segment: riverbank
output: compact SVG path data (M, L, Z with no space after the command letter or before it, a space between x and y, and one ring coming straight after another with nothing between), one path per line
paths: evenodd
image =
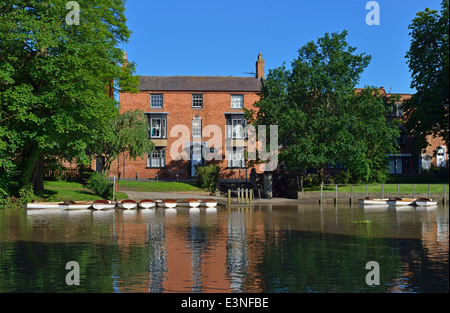
M351 198L356 203L358 199L366 197L367 195L374 198L399 197L407 198L430 197L442 202L445 196L447 204L449 199L448 190L448 185L405 184L401 185L393 184L380 185L338 185L337 192L335 186L324 186L322 194L319 190L299 192L294 192L284 197L275 197L271 199L260 199L254 196L251 203L256 204L262 204L266 203L273 204L300 203L319 203L320 200L325 203L342 202L349 202ZM201 199L212 198L216 199L219 203L228 204L227 196L218 194L210 197L210 193L201 189L193 182L175 182L153 181L144 182L138 181L119 181L115 195L117 199L126 199L128 198L137 200L146 198L155 199L160 199L171 198L176 199L197 198ZM44 181L45 191L39 196L40 200L63 201L68 200L85 201L101 199L82 184L77 182L57 181ZM237 203L237 199L233 198L231 203Z

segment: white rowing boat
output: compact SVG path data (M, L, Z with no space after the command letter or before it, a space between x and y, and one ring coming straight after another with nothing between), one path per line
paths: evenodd
M135 209L137 206L137 202L135 200L129 199L124 199L126 200L121 200L117 205L119 208L128 210L133 209Z
M178 202L178 205L183 205L183 204L188 206L192 208L196 208L200 206L201 200L195 199L187 199L181 202Z
M418 206L436 206L438 201L433 199L425 198L419 198L415 200L415 204Z
M59 209L70 210L87 209L92 206L93 202L94 201L65 201L63 202L36 202L28 203L24 205L26 209Z
M359 199L358 201L360 205L387 205L385 206L389 205L387 203L388 199L373 199L369 197L367 197L363 199Z
M177 205L177 200L173 199L164 199L162 200L157 200L157 204L159 207L170 208L175 208Z
M95 200L92 205L92 208L96 210L100 210L111 209L115 208L116 204L115 202L107 200Z
M156 205L155 201L150 199L143 199L139 201L138 202L138 206L141 208L146 209L155 207Z
M202 199L202 204L203 204L207 207L216 207L217 205L217 201L214 199L204 199L203 201Z
M387 200L387 204L391 206L410 206L415 204L416 199L406 198L401 198L393 197L395 198L390 198Z

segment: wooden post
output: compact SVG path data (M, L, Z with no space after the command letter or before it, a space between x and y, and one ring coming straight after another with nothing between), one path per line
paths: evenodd
M338 196L338 186L336 183L335 188L335 204L337 204Z
M384 199L384 184L382 184L381 188L382 186L381 195L381 199Z
M252 205L253 193L253 187L250 192L250 205Z
M368 184L366 184L366 197L368 197Z
M430 184L428 184L428 198L431 198L430 188Z
M446 186L444 183L443 187L444 185L444 195L443 202L445 206L446 203Z
M112 199L115 199L115 195L116 183L116 179L114 175L113 184L113 195Z
M320 202L322 205L323 201L323 182L321 182L321 187L320 198Z
M413 184L412 189L412 198L415 198L415 184Z
M245 189L245 203L247 204L249 203L248 199L249 201L248 194L248 189Z
M238 188L237 191L237 202L240 203L240 188Z
M399 184L397 184L397 197L399 197Z
M232 204L231 203L231 191L232 190L228 189L228 205Z
M350 204L354 203L353 202L353 184L351 184L351 191Z

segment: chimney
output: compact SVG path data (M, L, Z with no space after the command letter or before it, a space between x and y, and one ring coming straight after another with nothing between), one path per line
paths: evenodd
M258 56L258 59L256 63L256 78L264 78L265 74L264 73L264 65L265 61L262 58L262 53L260 52Z
M125 50L123 53L123 60L122 67L127 67L129 63L127 56L127 52Z

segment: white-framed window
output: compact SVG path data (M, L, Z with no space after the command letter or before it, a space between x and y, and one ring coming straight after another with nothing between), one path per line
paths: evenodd
M147 163L147 167L156 168L161 168L165 167L165 149L157 148L156 149L148 154Z
M233 148L233 149L228 151L228 167L239 168L245 168L244 148L234 147Z
M245 120L243 119L232 119L232 138L235 139L241 139L245 138L244 130L245 124Z
M389 113L391 117L392 116L399 117L403 116L403 111L402 107L403 107L402 103L395 103L392 107Z
M167 138L167 121L165 116L158 116L152 117L151 115L150 120L150 138Z
M436 149L436 166L439 167L446 167L447 164L446 159L446 147L444 146L438 146Z
M150 107L153 108L163 108L163 95L161 94L151 94L150 97Z
M203 94L192 94L192 108L203 108Z
M192 123L192 136L195 138L201 138L202 136L202 121L200 117L197 116L193 118Z
M244 98L243 100L244 96L242 95L231 95L231 108L237 109L241 109L243 108Z

